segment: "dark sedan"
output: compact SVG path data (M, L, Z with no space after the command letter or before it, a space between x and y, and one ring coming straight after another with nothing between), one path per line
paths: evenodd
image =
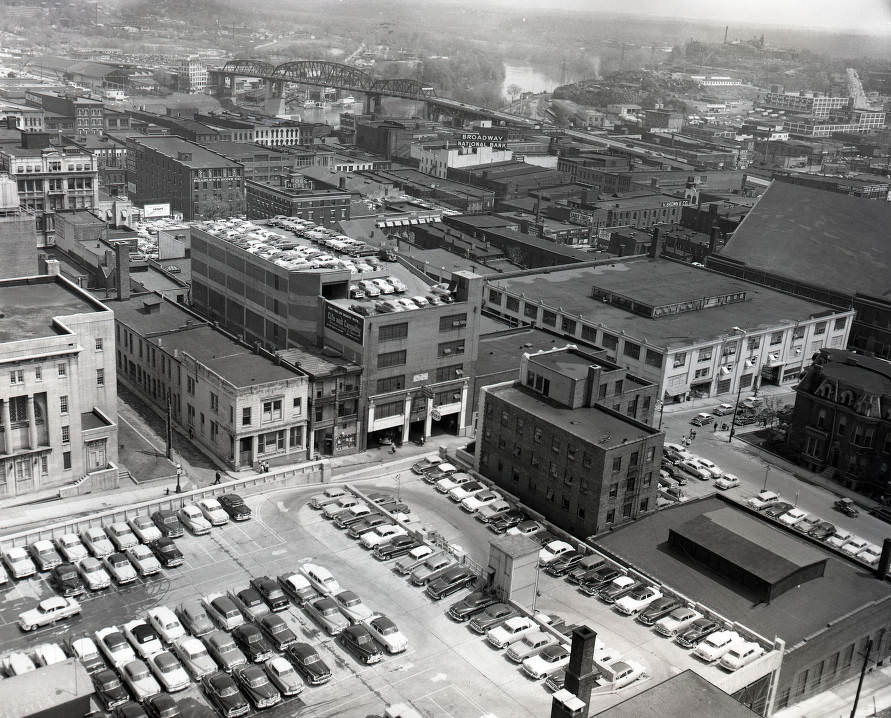
M434 600L439 600L472 584L476 580L476 575L471 571L464 567L457 566L448 569L437 578L432 581L428 582L425 592L428 596Z
M764 515L775 519L784 514L795 506L793 504L786 502L779 502L770 506L763 511Z
M290 604L288 598L277 582L266 575L250 579L250 586L256 590L267 605L274 612L278 612L286 610Z
M832 523L825 521L821 521L815 525L808 531L808 535L819 540L824 540L836 532L836 528Z
M224 672L219 671L202 678L202 689L209 702L225 718L236 718L247 714L250 710L250 705L242 694L231 676Z
M580 564L584 556L576 552L569 552L560 556L548 564L545 570L547 574L556 577L563 576Z
M146 700L143 706L150 718L182 718L182 714L175 700L168 695L163 693L151 697Z
M286 654L305 682L311 685L320 685L329 681L332 676L331 670L314 647L306 643L298 643L291 646L286 650Z
M590 575L585 577L579 584L579 590L589 596L594 595L602 588L623 573L617 568L610 565L606 565L596 570Z
M105 710L109 711L116 707L125 703L131 698L117 674L113 671L108 669L103 669L93 674L92 679L95 692Z
M600 590L597 595L603 601L610 604L614 603L619 599L644 586L642 582L632 580L627 581L612 582Z
M677 608L683 605L682 601L674 597L668 596L658 598L637 614L636 620L647 626L652 626L660 619L669 614Z
M605 565L605 562L596 555L590 555L585 557L582 561L570 570L565 576L566 581L574 585L578 585L586 576L593 575L595 571Z
M467 596L450 607L448 614L451 618L457 621L464 621L469 619L498 602L498 598L493 594L483 591L477 591L471 593Z
M379 560L390 560L405 555L422 544L422 542L410 536L396 536L392 541L378 546L374 549L373 556Z
M365 664L374 664L383 659L383 653L371 634L363 624L356 624L344 629L339 635L338 639L343 647L358 660Z
M148 544L148 546L163 567L168 568L178 567L184 563L184 557L182 553L171 538L167 537L163 537Z
M503 534L509 529L517 525L528 518L522 511L512 510L488 523L489 530L497 534Z
M183 536L184 530L183 526L174 512L169 510L160 510L151 514L150 518L161 532L162 536L169 538L175 538Z
M348 529L347 534L350 538L357 538L366 532L371 530L380 525L391 522L390 519L382 514L374 514L354 524Z
M469 627L476 633L483 634L518 614L514 608L507 604L498 602L491 605L486 608L470 621Z
M113 718L148 718L148 715L144 708L138 703L128 700L127 702L116 707L112 714Z
M260 666L249 665L234 669L233 675L238 685L253 705L258 709L270 708L281 701L281 695L272 683L264 670Z
M252 511L245 503L242 497L233 493L229 493L216 497L220 505L233 521L244 521L249 520L252 516Z
M281 651L296 643L298 639L296 635L288 626L280 616L272 614L260 618L258 622L258 626L276 650Z
M712 633L720 629L720 625L715 621L709 618L703 617L695 621L674 639L677 644L686 649L692 648Z
M62 563L53 568L50 573L49 580L50 585L61 595L65 597L69 597L79 595L85 591L84 586L76 567L73 563Z
M249 623L246 623L233 630L231 634L236 643L242 650L250 661L255 662L261 662L273 656L273 651L269 642L257 626Z

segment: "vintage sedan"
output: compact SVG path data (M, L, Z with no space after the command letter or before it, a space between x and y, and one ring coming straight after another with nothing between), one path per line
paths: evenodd
M374 558L378 560L385 561L403 556L418 547L422 545L421 541L409 535L396 537L388 543L379 545L374 549L373 554Z
M3 559L11 575L16 579L22 579L33 575L37 572L37 568L26 550L22 547L13 547L4 552Z
M298 573L281 574L277 578L278 583L288 597L295 602L298 606L302 606L306 601L318 597L318 594L306 577Z
M244 624L245 620L243 615L237 606L230 597L217 592L215 592L202 597L202 605L211 619L219 628L230 631L239 626Z
M192 636L183 636L173 644L173 651L195 681L216 671L217 667L201 640Z
M184 563L184 557L174 541L171 538L163 537L147 545L152 552L159 563L165 568L172 568L180 566Z
M323 660L316 649L310 644L301 642L289 647L286 652L289 658L306 683L313 685L320 685L330 680L332 676L331 670Z
M274 614L270 614L261 618L257 621L257 625L271 643L276 650L283 651L291 645L297 643L298 639L296 635L287 624L279 615Z
M230 675L221 671L217 671L202 678L202 691L213 708L226 718L236 718L249 714L251 707Z
M463 566L453 566L448 568L436 578L428 582L425 590L425 594L434 600L439 600L458 591L471 585L477 578L476 574L468 568Z
M819 540L824 540L835 534L836 530L836 526L828 521L820 521L808 531L808 535Z
M235 668L244 665L249 661L230 634L221 630L215 630L203 637L204 642L210 655L222 670L230 672Z
M569 647L561 644L553 644L546 647L537 654L527 658L523 661L522 670L531 678L538 680L555 674L568 665L570 654Z
M521 663L526 659L542 651L543 649L556 643L557 639L551 633L539 630L527 634L519 641L513 643L506 653L508 659L517 663Z
M290 604L288 598L280 585L268 576L253 577L250 581L250 587L258 592L263 600L271 611L278 612L286 610Z
M273 650L271 645L262 632L254 623L246 623L232 630L232 636L238 646L245 654L250 662L263 662L273 656Z
M379 662L383 657L382 651L374 640L372 635L363 623L346 627L339 635L339 640L342 646L358 660L365 664L373 664Z
M124 664L120 669L121 677L136 699L141 702L152 696L161 692L161 687L157 680L153 677L149 669L143 661L137 659Z
M190 677L179 660L171 653L165 650L150 656L147 661L156 678L167 692L176 692L187 689L190 684Z
M182 603L176 610L177 616L188 631L193 635L197 637L203 636L213 630L214 626L212 622L200 601L196 599L190 599Z
M194 535L201 535L210 533L212 527L210 522L204 516L198 507L193 504L188 504L179 509L177 515L181 523Z
M486 639L489 644L498 649L503 649L522 639L526 635L539 630L538 624L530 618L526 616L514 616L503 623L487 631Z
M314 495L309 499L308 503L311 508L318 509L322 509L331 504L336 502L342 497L348 494L347 490L342 487L328 487L323 493Z
M255 620L269 613L270 609L259 592L255 588L249 587L236 592L229 591L228 596L242 612L247 620Z
M166 538L175 538L183 536L184 532L183 526L177 517L176 513L170 510L159 510L152 513L150 517L159 530L162 536Z
M349 621L341 612L336 601L329 597L324 597L308 603L303 607L306 611L328 634L333 636L338 634L350 625Z
M233 676L236 682L251 703L258 709L263 709L271 707L281 702L281 695L269 679L265 671L259 666L247 665L233 670Z
M69 654L74 658L80 661L88 673L92 674L107 667L105 661L100 654L95 642L87 635L74 636L68 643Z
M137 578L137 573L134 567L123 553L115 552L108 556L103 561L104 567L119 585L122 585L134 582Z
M462 622L472 618L494 604L498 603L498 598L493 594L486 591L476 591L469 594L459 601L455 603L449 608L448 613L449 617L457 621Z
M469 626L471 630L479 634L484 634L489 630L500 625L509 619L518 615L517 611L511 606L505 603L498 602L488 606L469 622Z
M448 552L442 551L429 557L419 566L414 569L410 575L410 580L413 585L422 586L426 585L429 581L437 577L446 569L455 563L454 559Z
M141 577L146 577L157 574L161 571L161 565L149 547L143 543L126 550L126 555Z
M97 527L85 529L81 534L81 538L85 546L94 557L101 559L111 555L115 551L114 547L103 530Z
M693 648L709 636L722 628L719 623L713 619L707 617L703 617L696 620L676 636L674 640L681 647L687 649Z
M66 562L58 565L51 570L49 580L49 584L61 595L67 597L75 596L84 593L85 589L82 581L74 564Z
M111 584L111 578L99 560L91 556L87 556L78 563L77 570L87 588L94 591L102 590L108 588Z
M373 613L355 592L347 590L339 593L334 596L336 602L340 611L353 623L358 623L368 619Z
M642 585L624 595L615 602L614 609L626 615L633 615L644 609L651 603L662 596L662 592L653 586Z
M149 543L162 537L161 531L149 516L141 515L128 520L127 523L133 532L142 543Z
M712 633L697 645L696 649L693 651L693 655L699 658L707 663L711 663L718 660L734 646L744 643L744 639L737 633L733 631L725 630Z
M88 555L88 551L76 534L72 533L68 533L63 535L56 539L56 546L65 561L76 563Z
M655 625L655 630L662 635L671 638L673 638L684 631L696 621L702 618L702 614L690 607L686 606L682 606L674 610L669 614L658 620Z
M223 508L217 500L213 498L205 498L198 501L196 504L206 520L213 526L221 526L226 524L230 521L229 514Z
M139 540L127 524L123 522L116 522L107 527L106 532L110 540L115 547L117 551L122 552L139 544Z
M364 622L364 623L373 637L391 654L397 654L406 650L407 646L407 639L392 620L385 616L380 614L374 614Z
M44 572L52 569L62 563L62 559L52 542L48 540L38 540L29 546L30 553L39 571Z
M115 627L106 627L96 631L94 635L96 644L107 660L113 667L117 668L135 659L136 655L124 636L124 634Z
M238 522L250 520L252 516L252 510L245 503L243 498L237 494L231 493L216 497L219 504L232 520Z
M32 631L40 627L53 624L58 621L77 615L81 613L81 604L73 598L59 597L55 596L43 600L34 608L20 614L18 624L23 631Z
M125 636L140 658L146 658L156 653L161 652L164 648L159 636L155 630L145 621L140 619L136 619L125 623L123 627Z
M170 644L174 642L186 634L185 628L172 610L168 607L163 605L159 605L148 610L148 617L149 623L165 643Z
M278 656L269 659L265 662L264 667L269 679L278 691L284 696L291 696L299 694L303 690L304 686L302 679L293 666L287 659Z
M100 702L104 710L110 711L116 707L125 703L131 698L117 674L113 671L108 669L104 669L96 672L92 675L92 680L94 691Z

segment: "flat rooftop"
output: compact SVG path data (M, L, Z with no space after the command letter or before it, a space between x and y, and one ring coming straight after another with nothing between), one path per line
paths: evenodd
M564 346L569 342L565 339L535 328L523 329L511 329L506 325L499 325L495 328L497 333L483 335L483 325L480 334L477 362L477 377L483 377L487 375L513 371L515 374L519 367L522 353L533 353L539 350L548 350ZM484 314L480 323L490 319Z
M98 300L94 301L80 291L50 277L41 277L33 279L16 279L0 281L0 343L60 335L62 331L53 323L54 318L107 310Z
M540 396L518 385L493 389L494 394L509 403L534 415L543 422L554 425L586 442L598 445L605 450L619 446L626 442L639 440L658 433L656 429L638 425L629 420L597 407L584 407L572 409L545 400Z
M687 345L693 342L713 340L737 327L752 332L802 320L829 312L827 306L670 260L639 258L594 266L553 271L545 270L524 276L488 280L489 286L525 296L595 324L602 323L608 332L624 333L632 338L667 348ZM594 286L635 298L648 304L662 305L715 294L726 294L735 288L746 293L745 301L715 306L697 311L664 315L655 320L600 301L590 296Z
M568 376L575 380L583 380L587 375L589 367L599 363L595 358L584 356L573 350L559 352L551 351L530 357L530 361L549 368L555 371Z
M155 136L135 137L131 136L131 140L137 144L154 150L160 154L164 155L188 167L195 168L241 167L240 163L235 162L200 145L175 136ZM191 154L191 160L180 160L177 155L182 152Z
M728 619L740 622L768 640L778 635L791 647L810 635L825 628L828 623L875 601L887 601L891 611L891 584L879 580L870 572L796 535L780 529L726 500L714 496L675 504L615 530L594 542L656 579L714 610ZM729 508L741 517L739 521L749 524L752 533L771 545L774 551L794 555L807 548L826 559L824 576L809 581L775 598L769 603L753 603L750 596L739 592L736 587L693 560L677 554L668 544L669 529L675 529L703 514Z
M275 352L283 359L297 366L301 369L315 376L322 377L339 373L361 371L361 366L342 356L328 355L325 351L310 347L292 347Z

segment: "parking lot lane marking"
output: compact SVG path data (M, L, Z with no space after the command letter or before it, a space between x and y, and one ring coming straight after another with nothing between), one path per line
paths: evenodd
M447 679L447 674L443 673L438 673L430 676L430 680L435 683L443 681Z
M428 695L417 701L415 701L415 705L421 701L426 701L430 703L435 707L436 715L445 718L454 718L454 716L440 705L433 697Z
M281 513L285 513L289 512L290 509L287 507L283 501L280 500L276 502L276 505L278 509Z

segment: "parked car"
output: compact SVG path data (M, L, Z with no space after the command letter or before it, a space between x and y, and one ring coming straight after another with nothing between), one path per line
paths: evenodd
M855 556L869 546L869 542L867 540L857 536L851 536L841 547L841 552L850 556Z
M416 568L425 562L429 557L435 553L434 549L424 543L411 551L396 563L393 570L402 575L410 574Z
M512 661L520 664L528 658L541 652L543 649L556 643L557 639L551 633L540 630L536 630L527 634L519 641L512 644L506 653L507 658Z
M250 581L250 587L259 594L270 611L277 612L284 611L289 607L290 603L287 597L279 584L268 576L253 577Z
M345 529L362 520L372 514L373 510L365 504L359 504L337 513L334 517L333 522L338 528Z
M835 548L840 549L853 535L851 532L843 528L836 528L835 532L832 535L825 539L826 544Z
M488 630L486 634L486 639L489 644L498 649L503 649L520 640L526 635L538 630L538 624L530 618L526 616L515 616Z
M201 640L192 636L183 636L174 643L172 647L173 651L181 661L193 680L200 680L204 677L215 672L217 667Z
M336 502L342 497L348 495L347 489L340 487L328 487L324 492L315 495L310 498L308 502L311 508L318 509L322 509L331 504Z
M150 669L161 686L167 691L171 693L184 690L190 686L190 678L180 661L169 651L164 650L151 656L147 660Z
M613 603L623 596L631 592L640 586L640 582L626 575L622 575L617 577L598 592L598 597L603 601L607 603Z
M719 478L715 480L715 487L722 490L726 490L740 486L740 481L738 477L732 474L725 473Z
M700 427L706 424L710 424L714 421L714 417L710 414L706 413L698 413L691 419L689 423L694 426Z
M461 622L472 618L489 607L498 603L497 597L490 593L485 591L476 591L469 594L462 599L451 606L448 611L448 615L454 620Z
M548 563L545 569L546 573L552 576L557 577L563 576L580 564L584 556L576 551L571 551L562 554Z
M144 515L137 516L127 521L128 525L140 542L147 543L159 539L162 535L160 530L155 524L149 516Z
M293 573L289 574L282 574L277 577L277 582L287 596L299 606L302 606L306 601L316 597L319 595L305 576L299 573Z
M797 508L793 508L778 517L779 522L788 526L792 526L807 517L807 512Z
M146 658L154 654L164 650L160 637L154 629L145 621L141 619L134 619L124 624L123 629L124 634L127 640L133 648L139 658Z
M442 463L442 460L438 454L431 454L424 457L419 461L412 465L411 469L414 474L421 475L426 471Z
M320 685L330 680L332 673L328 665L324 662L316 649L308 643L301 642L289 647L286 652L288 657L305 682L311 685Z
M762 655L764 650L759 644L752 642L744 642L730 648L719 660L719 666L728 671L734 671L752 662Z
M167 537L163 537L147 545L154 555L159 564L165 568L173 568L184 564L184 556L172 539Z
M107 527L106 532L110 540L117 551L122 552L139 544L139 540L127 524L123 522L116 522Z
M388 542L397 536L407 534L407 530L401 526L394 524L382 524L373 529L362 534L360 538L360 544L367 549L372 550L377 546Z
M712 413L717 416L724 416L729 414L733 414L734 410L733 404L723 403L713 409Z
M836 528L832 523L825 521L821 521L815 525L808 531L808 535L819 540L824 540L831 536L835 533Z
M624 659L619 659L602 666L598 680L599 685L609 686L613 690L617 690L631 684L642 676L644 672L643 666L633 661Z
M473 514L490 505L498 501L505 503L499 493L489 490L487 490L466 498L461 501L460 506L461 510Z
M816 516L808 516L806 515L798 521L793 524L794 529L802 533L807 534L816 526L822 522L822 519Z
M770 506L763 510L764 515L772 518L777 519L794 507L792 503L780 501Z
M81 605L76 599L57 596L53 596L39 602L36 607L19 614L18 624L22 630L28 632L44 626L51 625L58 621L75 616L81 613Z
M702 618L702 614L691 607L686 606L682 606L677 608L667 615L658 620L655 625L655 630L662 635L671 638L673 638L686 629L698 619Z
M73 533L69 533L63 535L56 539L56 547L64 560L75 564L87 556L88 552L77 535Z
M78 659L84 667L88 674L93 674L107 667L105 661L100 654L95 642L88 635L81 635L71 638L68 642L69 653L72 657Z
M252 587L248 587L237 591L229 591L227 595L243 614L246 620L255 620L269 613L270 609L263 599L260 593Z
M426 595L434 600L439 600L472 584L476 580L476 575L467 568L459 566L454 566L449 568L438 577L427 584L425 591Z
M636 620L646 626L651 626L664 617L682 605L681 599L671 596L660 596L637 614Z
M297 636L280 616L276 614L268 614L257 621L257 625L272 645L275 650L281 651L298 642Z
M505 516L513 511L511 504L502 498L499 499L479 508L475 514L475 518L482 523L490 525L500 518Z
M213 708L226 718L237 718L250 712L251 707L230 675L221 671L217 671L205 676L201 680L202 691Z
M85 588L83 583L74 564L66 562L58 565L51 570L49 580L49 584L61 595L67 597L75 596L84 593Z
M142 543L127 550L126 555L140 576L145 577L159 573L161 570L161 565L150 548Z
M614 606L615 610L626 615L633 615L645 608L651 603L663 595L657 588L643 584L623 595L615 601Z
M859 516L860 511L851 498L844 497L834 501L833 508L850 517L855 517Z
M332 595L340 592L342 589L340 585L329 571L322 566L310 563L305 563L300 567L300 571L316 591L324 595Z
M545 647L538 653L526 658L523 662L522 669L531 679L538 680L549 677L564 668L569 664L570 651L568 646L556 643Z
M693 655L708 663L714 662L718 660L733 647L743 641L739 634L733 631L725 630L712 633L699 643L693 652Z
M257 625L253 623L244 623L234 629L231 633L232 637L238 646L251 662L263 662L273 656L273 650L271 645Z
M172 610L168 607L163 605L159 605L148 610L148 622L164 643L168 644L172 643L186 634L185 628Z
M346 534L351 538L358 538L369 531L383 525L391 523L390 519L382 514L372 514L349 527Z
M10 575L14 578L18 580L29 577L37 572L37 568L25 549L21 547L12 547L5 552L3 556L4 562L9 570Z
M509 535L519 535L532 536L541 532L545 528L538 521L532 520L524 520L514 526L507 529L506 534Z
M374 549L373 554L376 559L384 561L399 557L408 553L422 544L422 542L415 538L410 536L398 536L386 544L380 545Z
M196 505L206 520L213 526L222 526L229 522L229 515L215 498L206 498L198 500Z
M369 665L379 662L383 657L382 651L365 625L360 623L346 627L340 634L338 639L344 649L361 662Z
M210 522L204 516L198 507L193 504L188 504L179 509L177 515L182 525L194 535L202 535L210 533L212 527Z
M350 625L349 620L342 614L333 598L327 596L308 603L304 606L304 610L330 635L336 635Z
M169 510L158 510L151 514L151 518L154 523L161 533L163 538L175 538L183 536L184 531L182 525L174 512Z
M248 659L236 643L231 634L218 629L211 632L203 637L203 641L208 653L222 670L230 672L235 668L246 664Z
M567 553L574 552L574 547L565 541L561 540L556 540L548 543L539 551L538 557L540 566L544 567L562 555Z
M31 658L26 654L22 652L14 652L9 654L0 661L0 670L8 676L13 677L34 671L37 668Z
M87 556L77 564L77 571L85 586L92 591L102 590L108 588L111 584L111 578L99 560L91 556Z
M605 565L605 561L597 554L590 554L581 558L577 564L564 574L566 579L570 584L577 585L587 576L592 573L597 569Z
M877 545L872 544L868 544L865 548L856 554L856 558L861 561L862 561L871 567L876 567L880 559L882 551L882 548Z
M447 495L452 502L459 504L468 498L487 491L487 487L482 483L478 481L473 480L461 484L451 489Z
M193 636L200 637L212 631L214 627L211 620L200 601L196 599L190 599L183 602L176 611L176 614L184 626Z
M277 656L265 661L264 668L271 683L282 696L293 696L301 693L304 687L303 682L301 678L291 663L287 659Z
M621 570L611 564L606 564L584 578L579 584L579 590L583 593L589 596L596 595L602 588L606 587L609 583L623 575Z
M94 635L96 644L106 659L114 668L118 668L123 665L135 659L136 655L122 632L115 627L105 627L96 631Z
M130 698L129 694L118 676L114 671L107 669L103 669L94 673L91 677L94 691L103 709L107 711L113 710L114 708L127 702Z
M391 619L381 614L374 614L363 622L367 629L378 643L380 643L389 654L397 654L406 650L408 642L405 636Z
M713 619L706 617L702 617L694 621L687 627L678 633L674 640L680 646L686 649L693 648L710 635L718 631L721 627L719 623Z
M108 556L103 561L104 567L119 585L123 585L134 582L137 577L137 573L134 567L123 553L115 552Z
M225 630L233 630L245 622L244 616L230 597L217 592L206 595L202 599L202 603L207 614L218 627Z
M545 681L545 688L552 692L564 689L566 669L565 668L561 668L549 676Z
M511 618L519 615L517 611L508 604L499 602L490 604L481 611L470 621L469 628L473 631L479 634L485 634L491 629L500 625Z
M454 559L448 552L442 551L430 556L420 565L413 570L410 575L410 580L412 584L420 586L425 585L431 580L437 578L443 571L451 566L455 563Z
M246 504L240 495L233 493L227 493L217 497L218 503L233 521L240 522L250 520L252 516L252 510Z
M712 473L699 464L695 459L687 459L676 464L676 468L687 475L702 481L708 481L713 478Z
M149 715L143 706L136 702L128 700L126 703L115 708L112 714L112 718L149 718ZM148 701L156 696L153 696L146 700Z
M763 510L779 502L780 502L780 495L774 492L765 490L760 492L755 497L750 497L747 501L748 506L756 510Z
M49 571L63 562L51 541L47 540L38 540L29 546L30 553L37 568L41 572Z

